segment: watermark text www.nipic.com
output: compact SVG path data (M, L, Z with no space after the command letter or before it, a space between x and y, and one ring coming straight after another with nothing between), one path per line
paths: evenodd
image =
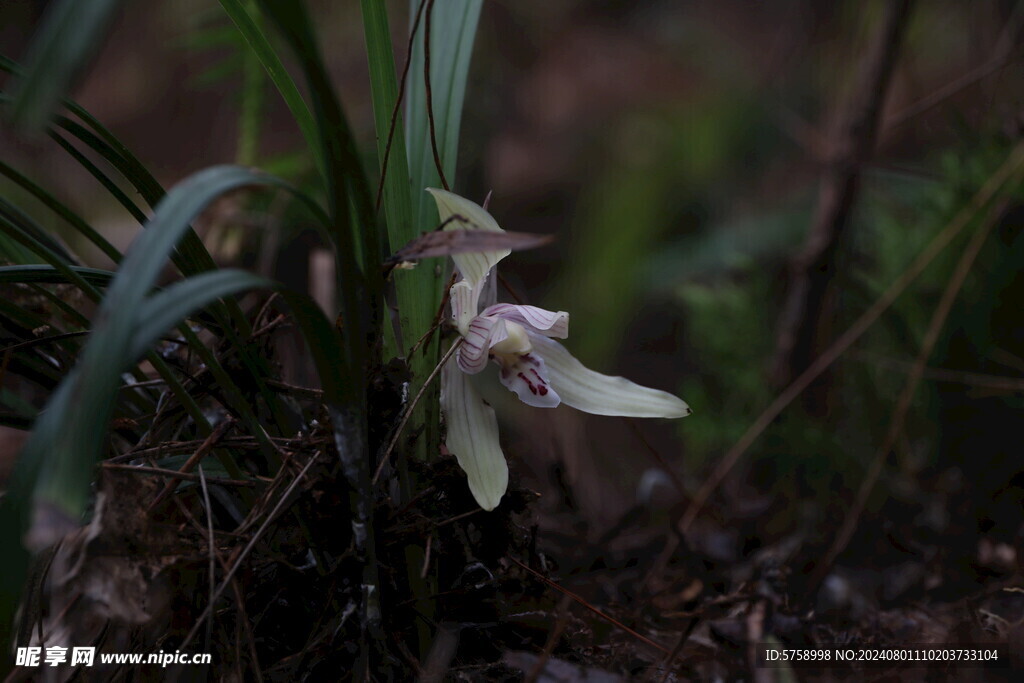
M43 647L17 647L15 666L25 667L58 666L65 665L74 667L81 666L91 667L97 664L117 664L158 665L162 667L173 665L192 665L211 664L212 657L210 653L166 652L162 650L156 653L99 653L97 660L96 647L68 647L54 646L42 648Z

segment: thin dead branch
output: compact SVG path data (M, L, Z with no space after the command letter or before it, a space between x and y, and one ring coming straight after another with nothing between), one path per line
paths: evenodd
M155 467L128 465L104 462L101 466L106 469L122 471L132 473L160 476L184 481L199 482L201 478L199 475ZM216 485L255 488L260 482L248 480L239 480L215 477L204 477L209 484Z
M237 422L229 418L220 423L180 468L179 473L189 473L197 466L206 455L210 453L218 443ZM173 493L177 486L177 482L173 478L157 496L148 508L149 515L156 511L164 500Z
M380 210L391 150L397 125L401 105L403 101L406 88L407 79L411 64L412 52L415 37L418 30L426 0L421 0L418 6L414 21L409 34L406 55L395 104L392 111L387 141L385 146L385 150L381 165L381 172L376 197L375 205L376 211Z
M889 82L896 64L908 23L912 0L894 0L888 3L875 40L863 64L856 87L839 119L834 135L835 142L820 189L817 210L803 249L791 266L789 291L780 316L771 376L776 386L785 386L810 365L818 346L827 336L824 323L828 318L828 292L835 275L837 251L849 221L859 190L862 165L872 156Z
M249 554L266 531L279 512L290 499L292 493L305 476L308 471L320 456L320 450L313 454L299 473L288 486L273 509L246 545L233 560L232 566L212 596L209 603L192 628L180 644L179 649L184 650L194 638L204 623L212 614L217 599L221 596L241 567L245 557Z
M429 134L432 152L436 168L443 188L450 191L450 186L445 176L437 142L435 124L433 112L430 67L431 18L435 0L428 0L424 25L424 80L425 100L429 129Z
M671 650L635 631L588 602L586 600L549 579L522 562L512 557L507 557L510 561L522 568L548 586L573 600L605 621L665 655L671 655Z

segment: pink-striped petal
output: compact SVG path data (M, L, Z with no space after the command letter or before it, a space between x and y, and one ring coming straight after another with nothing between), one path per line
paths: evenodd
M552 408L557 406L562 400L550 385L544 361L538 356L530 353L509 357L500 357L501 369L499 375L500 382L513 392L525 403L531 406L545 408Z
M508 334L503 320L495 317L477 316L470 321L463 337L463 342L457 353L457 359L458 367L467 374L475 374L480 372L486 367L491 347L507 338Z
M480 315L493 316L517 323L536 333L549 337L564 338L568 336L569 313L562 311L549 311L535 306L501 303L490 306L483 311Z

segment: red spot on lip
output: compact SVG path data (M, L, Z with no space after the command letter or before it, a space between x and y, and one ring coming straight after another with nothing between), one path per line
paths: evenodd
M544 396L549 392L545 382L544 378L540 376L536 369L531 369L530 371L536 378L539 384L538 385L539 392L541 396Z
M538 395L538 390L530 380L526 376L524 373L520 372L516 375L524 381L527 385L529 389L534 395ZM540 387L545 390L544 391L545 394L547 390L543 387Z

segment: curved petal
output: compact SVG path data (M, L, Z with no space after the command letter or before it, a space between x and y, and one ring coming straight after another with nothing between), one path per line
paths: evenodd
M513 392L525 403L531 406L543 408L552 408L557 406L561 401L559 394L552 388L544 360L534 353L528 353L511 357L500 357L501 369L499 375L499 379L503 385Z
M446 447L456 458L461 468L466 472L470 490L474 498L483 509L489 511L497 507L508 486L508 468L499 443L498 427L494 411L481 398L469 382L469 378L452 363L447 363L442 370L441 406L447 426Z
M432 188L426 189L433 197L437 205L439 216L445 230L476 229L503 232L493 217L484 209L475 203L448 191ZM452 258L459 272L474 288L478 288L489 271L502 259L512 252L508 249L471 253L453 254Z
M486 367L491 347L507 338L508 334L503 320L493 317L477 316L470 321L461 346L457 352L457 364L462 371L472 375L481 371Z
M471 320L476 316L480 289L472 287L466 280L460 280L450 288L449 293L453 318L461 334L465 335Z
M588 413L611 416L679 418L687 416L692 412L684 401L669 393L636 384L622 377L607 376L587 369L559 343L531 332L530 336L535 354L543 357L551 384L559 394L563 403Z
M496 316L519 324L534 332L549 337L565 339L568 335L569 313L562 311L554 312L533 306L525 305L516 305L505 303L501 303L487 307L480 315Z

